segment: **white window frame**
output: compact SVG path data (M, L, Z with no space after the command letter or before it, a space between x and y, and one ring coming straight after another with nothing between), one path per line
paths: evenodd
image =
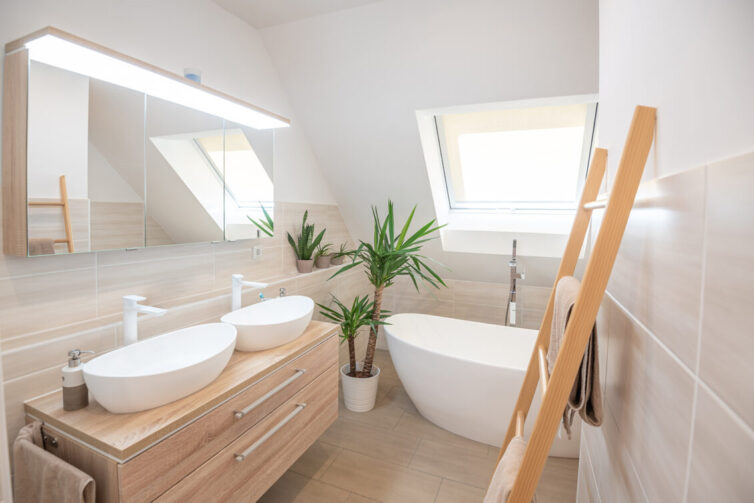
M595 135L598 104L596 96L579 96L518 101L468 107L458 107L435 112L432 117L433 121L449 209L452 212L479 212L526 213L575 212L577 202L583 189ZM573 202L551 201L503 201L457 202L454 196L450 170L447 165L448 159L444 133L441 122L438 118L443 115L453 113L467 113L485 110L521 109L565 105L569 104L587 104L582 149L576 189Z

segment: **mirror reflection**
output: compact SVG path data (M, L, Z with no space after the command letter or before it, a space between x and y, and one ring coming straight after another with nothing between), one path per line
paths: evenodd
M29 255L82 252L187 243L272 237L274 230L273 131L255 129L227 122L219 117L32 60L30 65L27 181L27 210Z
M225 235L227 240L272 237L274 229L273 176L272 170L273 156L273 132L269 130L256 130L226 122L224 146L201 143L211 158L220 165L220 156L224 151L225 181L225 216L226 220Z
M146 205L147 223L147 246L196 242L219 241L223 239L223 182L221 174L216 171L206 157L199 145L200 139L209 136L223 136L223 119L172 103L148 96L146 120L146 175L147 197Z
M144 95L140 93L37 62L30 62L27 183L29 255L79 252L144 246L144 173L143 169Z

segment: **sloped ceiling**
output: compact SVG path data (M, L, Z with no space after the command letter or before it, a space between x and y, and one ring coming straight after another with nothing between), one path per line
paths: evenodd
M416 123L415 110L540 97L596 93L598 82L598 39L597 0L537 0L388 0L265 29L261 33L301 125L309 138L352 235L368 240L371 230L370 204L385 207L388 196L394 200L402 217L417 203L419 221L435 217ZM443 253L438 243L433 243L428 253L450 267L449 277L474 280L504 280L507 271L504 256ZM530 261L529 270L543 273L527 275L527 283L549 284L558 262L546 258L540 268Z
M256 28L263 28L291 22L328 13L360 6L380 0L250 0L213 0L219 5Z

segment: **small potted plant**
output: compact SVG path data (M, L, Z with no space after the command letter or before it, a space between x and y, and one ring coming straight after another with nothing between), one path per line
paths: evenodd
M313 255L324 235L325 228L315 237L315 228L314 224L307 224L308 210L304 213L302 222L301 231L295 240L290 233L287 233L288 241L293 249L297 259L297 268L300 273L307 273L312 272L313 266Z
M347 243L343 242L340 246L338 251L332 255L331 262L332 265L340 265L344 263L345 258L352 253L347 249Z
M380 369L374 365L369 377L361 375L362 363L356 363L355 348L355 338L362 327L376 328L378 325L387 324L382 320L390 314L386 311L382 311L376 320L374 316L374 303L370 301L368 294L361 297L355 297L350 308L342 303L337 297L332 296L336 309L319 304L323 316L338 324L341 330L341 342L348 342L349 363L342 366L340 372L345 405L347 409L357 412L365 412L370 410L374 407L377 393Z
M274 237L274 222L272 218L264 207L260 201L260 207L265 219L260 218L258 221L247 214L247 219L252 223L258 228L258 237L261 237L260 232L269 237Z
M315 256L315 264L317 268L324 269L330 267L331 261L333 255L329 251L332 246L329 242L318 246Z

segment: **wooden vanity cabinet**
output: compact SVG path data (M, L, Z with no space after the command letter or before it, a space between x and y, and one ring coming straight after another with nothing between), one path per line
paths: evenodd
M59 393L26 402L27 419L43 421L47 450L93 476L97 483L97 502L195 501L206 502L256 501L335 420L338 413L338 350L334 325L313 321L304 335L289 345L258 353L234 353L229 365L216 381L193 395L156 409L132 414L110 414L95 403L80 411L62 412ZM252 372L245 381L239 378L245 368ZM163 425L172 425L181 424L164 431ZM254 450L242 456L252 445Z

